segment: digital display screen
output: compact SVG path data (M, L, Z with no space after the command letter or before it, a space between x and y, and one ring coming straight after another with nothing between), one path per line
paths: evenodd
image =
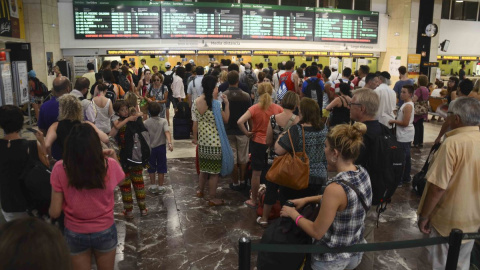
M349 10L322 8L315 8L315 26L314 41L329 42L362 43L370 43L374 44L378 42L378 34L379 12Z
M315 17L314 8L306 7L279 6L271 5L243 4L242 7L243 20L242 35L244 39L258 39L281 40L292 40L313 41L313 36L314 23Z
M207 3L171 2L162 2L162 38L220 38L237 39L241 38L241 4Z
M137 2L99 1L73 1L75 39L100 39L123 38L161 38L160 27L160 2Z

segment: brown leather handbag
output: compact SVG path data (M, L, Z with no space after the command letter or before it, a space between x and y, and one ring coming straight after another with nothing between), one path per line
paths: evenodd
M309 159L305 151L305 133L302 125L303 147L303 152L295 152L294 146L289 129L288 134L292 149L292 153L287 153L283 156L279 156L275 158L271 167L267 173L266 178L267 180L276 184L296 190L307 189L309 182Z

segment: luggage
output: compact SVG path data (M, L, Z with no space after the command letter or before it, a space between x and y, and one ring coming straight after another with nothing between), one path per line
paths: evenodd
M305 245L312 244L312 238L300 228L296 226L294 221L291 219L282 217L274 221L266 228L264 233L260 242L262 244L284 244ZM302 253L279 253L259 252L257 262L257 270L284 269L300 269L305 260L306 254ZM311 204L304 207L301 212L304 217L312 221L317 217L319 208L312 204Z
M179 102L177 105L175 112L175 116L173 117L180 119L191 119L191 111L188 103L186 102Z
M436 152L440 146L442 144L434 144L432 147L423 167L422 167L421 171L414 175L413 179L412 180L412 186L413 190L418 194L416 195L422 196L426 183L426 178L425 178L430 162L430 156Z
M173 136L175 140L188 139L190 139L190 134L192 125L192 121L189 119L185 119L174 117L173 120Z

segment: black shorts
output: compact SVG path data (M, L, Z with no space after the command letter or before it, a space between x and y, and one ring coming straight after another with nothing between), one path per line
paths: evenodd
M265 167L267 163L266 160L266 152L268 148L266 144L262 144L252 141L250 141L251 162L252 171L253 170L258 171L262 171Z

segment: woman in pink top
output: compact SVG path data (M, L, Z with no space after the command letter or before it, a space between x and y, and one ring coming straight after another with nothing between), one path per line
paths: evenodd
M113 209L114 205L114 188L126 177L117 161L113 150L102 150L99 137L92 126L84 123L74 126L65 143L63 158L55 164L51 174L52 198L49 213L52 218L59 217L62 209L65 215L65 225L64 236L69 247L74 269L90 269L92 250L95 257L98 269L113 269L114 265L117 242L117 233L114 221Z
M271 97L273 90L271 83L262 83L258 85L259 103L251 106L245 114L236 122L243 133L251 139L251 165L252 169L251 190L251 198L244 203L251 208L257 208L257 195L260 183L260 179L261 173L265 166L265 154L268 147L266 144L266 137L270 116L283 112L283 107L273 103ZM245 123L249 120L250 131L246 130Z

